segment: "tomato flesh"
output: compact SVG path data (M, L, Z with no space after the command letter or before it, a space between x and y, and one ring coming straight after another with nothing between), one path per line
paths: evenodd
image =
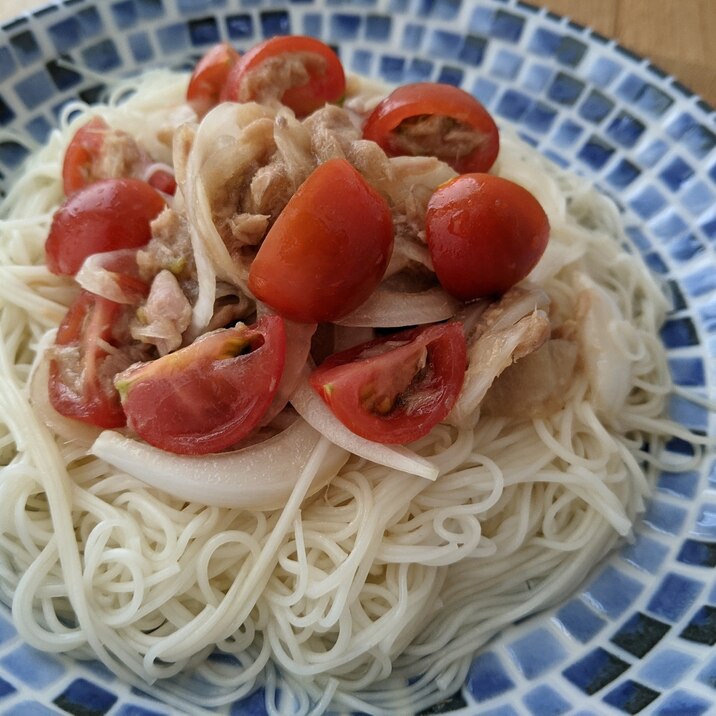
M148 184L157 190L165 194L172 196L175 194L177 186L174 174L164 169L155 169L146 180Z
M451 85L424 82L405 85L396 89L376 106L363 127L363 137L378 143L390 157L406 154L436 156L445 161L459 173L488 171L496 159L499 151L499 132L493 118L480 102L467 92ZM441 118L454 127L446 130L444 135L425 134L420 125L423 121ZM403 135L414 133L412 147L408 150Z
M95 117L86 124L79 128L68 145L65 154L62 171L64 194L70 196L79 190L95 181L94 170L94 164L103 147L106 134L110 129L109 125L101 118Z
M45 247L47 266L53 273L63 275L74 275L87 257L93 254L125 248L138 248L145 245L151 237L150 222L167 206L162 196L145 182L135 179L108 179L95 182L76 192L55 212Z
M103 364L109 355L101 343L115 345L112 329L124 310L121 305L82 290L70 307L58 330L55 343L57 355L50 361L48 390L50 402L57 411L64 416L104 428L122 427L126 421L117 392L111 382L112 376L103 370Z
M429 201L426 216L426 238L436 274L444 289L461 300L470 300L484 296L500 295L527 276L545 251L548 241L550 229L548 217L535 197L523 187L509 180L491 174L475 174L463 175L439 187Z
M188 103L192 105L198 115L202 116L219 103L221 94L232 67L236 64L240 56L238 52L227 43L219 43L208 50L196 65L189 82L186 95Z
M327 103L339 101L345 93L346 84L344 70L338 57L329 46L317 39L305 36L275 36L257 45L242 56L230 71L221 98L225 101L261 101L274 97L290 108L300 117L306 116Z
M389 261L393 244L393 232L391 212L386 202L346 160L334 159L319 166L298 189L276 220L263 242L250 268L249 287L255 296L286 318L305 323L331 322L347 314L366 300L381 280Z
M331 356L312 373L309 382L340 421L356 434L375 442L404 444L422 437L447 416L458 397L464 378L467 359L465 338L460 323L452 323L421 327L377 339Z
M129 426L147 442L161 449L180 454L204 454L222 451L234 445L255 428L273 400L284 367L286 348L284 322L279 316L264 316L252 328L241 324L204 335L189 346L150 362L135 365L116 377L115 384L119 390Z

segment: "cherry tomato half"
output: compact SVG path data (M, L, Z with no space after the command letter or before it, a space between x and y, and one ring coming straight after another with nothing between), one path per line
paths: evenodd
M148 184L157 190L168 195L172 196L175 194L177 186L175 175L167 170L159 168L153 171L146 180Z
M346 160L334 159L319 166L299 188L284 208L266 236L250 268L249 287L256 297L285 317L300 322L316 322L333 321L347 314L366 300L381 280L392 252L393 232L391 212L386 202Z
M106 134L110 129L109 125L99 117L95 117L86 124L79 128L68 145L65 154L62 172L64 192L66 196L70 196L80 189L90 184L96 180L94 173L94 165L103 148Z
M478 100L464 90L450 85L425 82L404 85L395 90L377 105L364 125L362 136L379 144L389 156L412 155L435 156L449 164L459 173L488 171L497 157L499 150L499 133L493 118Z
M460 299L469 300L484 296L501 294L528 275L546 249L550 230L548 218L540 204L531 193L521 186L509 180L489 174L465 174L437 188L429 201L426 216L426 239L437 277L445 290Z
M209 49L198 62L191 76L187 90L187 100L201 117L219 103L221 94L231 69L239 59L240 54L226 42L215 45Z
M121 305L82 290L70 307L58 330L56 338L56 356L50 361L48 390L51 405L64 416L105 428L122 427L126 421L117 392L112 383L112 375L102 367L109 354L101 345L116 345L111 329L124 310Z
M85 187L95 182L106 179L129 178L145 178L145 175L156 162L144 151L131 135L121 130L111 128L101 117L95 117L79 128L66 148L62 172L64 193L68 197ZM157 167L153 169L146 180L150 185L167 194L174 195L176 188L176 181L172 172Z
M124 248L138 248L146 244L151 237L150 223L165 207L165 202L161 195L146 183L137 179L108 179L95 182L73 194L55 213L45 247L47 267L54 273L64 275L75 275L88 255Z
M425 435L449 413L459 395L464 378L467 360L465 340L461 323L453 323L421 327L377 339L331 356L311 374L310 383L340 421L356 434L379 443L408 443Z
M148 363L136 364L115 378L129 426L147 442L161 449L180 454L206 454L227 449L251 432L259 423L270 404L277 389L283 369L286 349L284 323L280 317L271 315L261 318L253 328L241 324L204 335L187 347Z
M242 56L229 73L222 95L222 100L244 102L252 100L262 101L277 99L290 108L300 117L305 116L329 102L336 102L343 97L346 85L344 71L339 58L329 46L317 39L305 36L275 36L257 45Z

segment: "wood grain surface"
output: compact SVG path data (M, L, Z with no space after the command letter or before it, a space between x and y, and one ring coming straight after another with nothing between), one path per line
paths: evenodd
M716 107L716 0L528 0L533 4L567 16L579 23L591 27L606 36L616 40L627 48L649 59ZM45 0L0 0L0 22L33 8L45 4Z

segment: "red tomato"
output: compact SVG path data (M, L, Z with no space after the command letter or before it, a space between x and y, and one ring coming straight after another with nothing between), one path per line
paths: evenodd
M445 290L460 299L469 300L484 296L501 294L528 275L546 249L550 230L549 221L542 207L532 194L520 185L503 178L487 174L465 174L437 188L429 201L426 216L426 239L437 277Z
M408 443L425 435L449 413L461 390L467 364L466 345L461 323L454 323L426 326L382 337L331 356L310 376L310 383L340 421L353 432L367 439L382 443Z
M463 90L450 85L425 82L405 85L395 90L377 105L364 125L362 136L379 144L389 156L410 155L436 156L446 162L458 172L485 172L492 166L499 152L499 133L493 118L478 100ZM435 120L445 119L442 124L434 126Z
M93 183L72 195L55 213L45 247L47 267L54 273L64 275L75 275L88 255L124 248L138 248L146 244L151 237L150 223L165 207L164 199L149 184L137 179L108 179Z
M172 196L175 194L177 185L175 175L168 171L163 169L155 169L147 179L147 183L158 191Z
M121 305L82 290L70 307L58 330L56 338L57 355L50 363L48 391L51 405L64 416L105 428L122 427L126 421L117 392L112 383L112 375L102 367L109 354L101 346L105 344L116 344L112 334L112 327L124 310Z
M252 100L260 100L274 97L290 108L299 116L305 116L329 102L337 102L344 96L346 83L343 68L338 57L328 45L312 37L300 36L275 36L254 47L241 57L229 74L222 95L222 100L244 102Z
M207 51L197 64L190 79L187 91L187 100L193 107L199 116L202 116L219 103L221 93L230 71L239 59L240 54L226 42L214 46Z
M235 444L255 428L271 403L282 374L286 351L284 322L279 316L264 316L253 328L240 324L233 328L219 330L202 336L189 346L148 363L135 364L115 379L129 424L145 441L162 449L179 454L205 454L224 450Z
M101 118L95 117L86 124L79 128L68 145L65 154L62 171L64 191L66 196L70 196L79 190L95 181L94 170L94 164L101 152L104 144L106 134L110 129L109 125Z
M391 212L386 202L346 160L334 159L319 166L298 189L270 229L251 266L249 277L249 287L256 297L287 318L305 323L333 321L347 314L366 300L381 280L392 252L393 233Z

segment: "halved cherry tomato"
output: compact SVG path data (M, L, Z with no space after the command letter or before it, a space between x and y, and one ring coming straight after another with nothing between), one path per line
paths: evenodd
M242 325L206 334L187 347L148 363L135 364L115 379L129 424L145 441L162 449L179 454L207 454L231 447L255 428L271 403L282 374L286 352L284 322L279 316L264 316L253 328Z
M48 390L51 405L64 416L105 428L122 427L126 421L117 392L112 383L112 373L102 366L109 355L103 345L116 345L112 329L124 309L121 305L82 290L70 307L58 330L55 343L57 355L50 361Z
M492 175L475 173L460 176L438 188L429 201L426 216L426 239L437 277L445 290L460 299L469 300L484 296L501 294L528 275L546 249L550 231L549 220L540 204L528 190L512 181Z
M347 314L366 300L381 280L392 252L393 232L391 212L386 202L346 160L334 159L319 166L297 190L270 229L250 268L249 287L256 297L285 317L300 322L333 321Z
M64 192L67 197L96 180L94 173L94 164L102 150L106 134L110 129L109 125L100 117L95 117L86 124L79 128L68 145L65 154L62 171Z
M151 173L147 179L147 183L154 188L161 192L171 196L175 194L177 186L174 174L164 169L156 169Z
M198 62L191 76L186 95L188 103L192 105L198 115L202 116L219 103L220 96L230 71L239 59L240 55L232 46L225 42L216 45L209 49Z
M167 206L161 195L146 183L137 179L108 179L93 183L75 193L55 212L45 247L47 267L54 273L64 275L74 275L88 255L124 248L138 248L146 244L151 237L150 222Z
M425 435L449 413L459 395L464 378L467 360L465 340L461 324L455 323L426 326L382 337L331 356L311 374L310 383L340 421L356 434L379 443L408 443Z
M404 85L395 90L377 105L364 125L362 136L379 144L389 156L412 155L435 156L449 164L459 173L488 171L497 157L499 150L499 133L493 118L480 102L467 92L452 85L424 82Z
M244 102L252 100L262 101L277 99L290 108L300 117L305 116L329 102L337 102L343 97L346 85L344 71L339 58L329 46L317 39L305 36L275 36L257 45L239 59L230 72L222 93L222 100Z

